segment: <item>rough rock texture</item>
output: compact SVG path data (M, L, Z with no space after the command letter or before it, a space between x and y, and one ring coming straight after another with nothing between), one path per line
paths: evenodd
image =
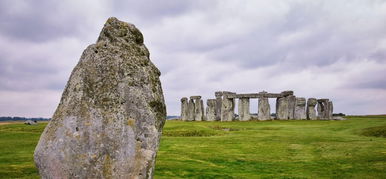
M201 96L195 97L194 97L190 99L195 99L195 105L194 112L195 110L194 119L196 121L203 121L204 114L203 105L203 99L202 101Z
M87 47L73 71L64 91L60 102L51 120L44 131L35 150L34 157L36 165L42 178L152 178L155 163L155 159L163 126L166 118L166 109L159 76L160 72L149 59L149 53L143 42L143 37L141 33L134 25L119 21L115 18L109 18L104 26L96 43Z
M188 119L188 99L186 97L182 97L184 98L181 98L181 120L183 121L187 121Z
M294 95L290 95L286 97L288 101L288 119L295 119L295 114L294 114L295 112L296 98Z
M308 121L309 120L315 120L317 119L315 107L317 103L317 100L314 98L309 98L307 101L307 105L306 112Z
M331 117L331 119L329 115L330 111L329 104L329 99L319 99L318 98L317 103L318 101L317 108L318 113L317 118L321 120L325 120L332 119L332 115Z
M307 101L306 107L306 111L307 119L310 120L315 120L317 119L315 107L316 107L317 101L315 98L309 98Z
M200 102L202 114L202 120L205 121L206 119L205 114L205 110L202 98L200 101Z
M258 99L258 120L269 120L271 119L270 114L270 107L269 103L268 98L264 97Z
M333 119L333 105L332 101L329 101L328 104L328 119Z
M281 120L288 120L289 111L287 110L289 110L288 103L288 98L286 97L279 97L281 98L277 98L276 103L276 119Z
M194 99L190 99L188 103L188 116L187 121L194 121L195 117L195 106Z
M303 120L307 118L306 115L306 110L305 108L306 102L305 98L299 97L297 97L296 100L295 109L294 118L299 120Z
M240 121L249 121L251 119L250 112L250 99L248 98L239 98L238 108L239 118Z
M37 121L27 120L23 123L27 125L37 125L38 124Z
M222 101L222 97L223 93L221 92L215 92L216 102L215 112L216 114L216 121L221 121L221 113Z
M234 119L234 99L232 98L228 98L227 95L230 94L230 95L233 94L228 92L223 94L222 104L221 111L221 121L233 121Z
M209 121L215 121L216 119L216 99L208 99L207 101L206 116L206 120Z

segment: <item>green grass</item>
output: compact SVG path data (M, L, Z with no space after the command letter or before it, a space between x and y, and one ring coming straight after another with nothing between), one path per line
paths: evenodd
M386 138L381 135L386 125L386 116L364 116L360 117L347 117L351 120L341 121L291 121L239 122L193 122L167 121L164 129L156 164L155 178L386 178ZM38 175L33 163L33 151L44 125L32 126L26 126L22 124L11 124L7 125L0 125L0 177L7 178L23 177L28 178L37 178Z

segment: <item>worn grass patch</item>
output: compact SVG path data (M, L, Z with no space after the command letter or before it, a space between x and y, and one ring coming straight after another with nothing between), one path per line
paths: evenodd
M365 136L382 137L386 137L386 125L384 126L371 127L363 129L361 134Z

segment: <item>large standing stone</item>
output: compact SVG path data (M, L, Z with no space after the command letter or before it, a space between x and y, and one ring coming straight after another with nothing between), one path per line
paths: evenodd
M207 101L206 116L206 120L209 121L215 121L216 119L216 99L208 99Z
M251 119L250 110L249 111L250 107L250 99L248 98L239 98L238 108L239 118L240 121L249 121Z
M190 99L188 103L188 121L194 121L195 119L195 104L194 99Z
M317 108L318 114L317 118L321 120L328 120L329 118L329 109L328 102L329 104L329 99L318 99L317 102L318 100Z
M317 100L314 98L309 98L307 101L307 105L306 112L308 121L309 120L315 120L317 119L316 114L316 112L315 107L317 103Z
M143 42L143 37L141 33L134 25L119 21L115 18L109 18L104 26L96 43L87 47L73 71L64 91L60 102L52 118L40 138L34 154L34 160L42 178L152 178L154 169L156 153L158 149L161 133L166 117L166 109L159 76L160 72L149 59L149 53Z
M233 121L234 119L234 99L232 98L228 98L228 95L231 95L236 93L227 92L223 92L222 106L221 111L221 121Z
M216 121L221 121L221 115L222 101L222 97L223 93L221 92L215 92L216 102L215 112L216 116Z
M183 121L187 121L188 119L188 99L185 97L184 96L181 100L181 120Z
M260 97L258 100L258 120L269 120L271 119L270 114L270 108L269 101L267 97Z
M295 111L294 116L295 114L295 119L301 120L306 119L306 110L305 108L306 102L305 98L299 97L297 97L296 100Z
M333 105L332 101L329 101L328 104L328 119L331 119L329 120L333 119Z
M203 121L204 117L203 103L203 99L202 101L201 96L192 96L189 98L193 99L195 104L194 109L195 114L194 115L194 120L197 121Z
M296 101L296 97L294 95L290 95L286 97L288 101L288 119L295 119L295 111Z
M276 104L276 118L280 120L288 120L289 110L288 112L289 108L288 103L288 98L286 97L279 97L278 99L277 97Z

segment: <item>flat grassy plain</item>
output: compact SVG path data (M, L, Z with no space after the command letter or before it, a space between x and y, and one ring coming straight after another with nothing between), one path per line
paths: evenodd
M386 126L386 116L360 116L356 117L346 117L350 120L340 121L270 121L258 122L254 121L248 122L193 122L167 121L164 129L156 164L155 178L386 178L386 140L385 136ZM33 162L33 151L40 135L46 124L41 124L34 126L29 126L22 124L0 125L0 178L39 178L38 173Z

